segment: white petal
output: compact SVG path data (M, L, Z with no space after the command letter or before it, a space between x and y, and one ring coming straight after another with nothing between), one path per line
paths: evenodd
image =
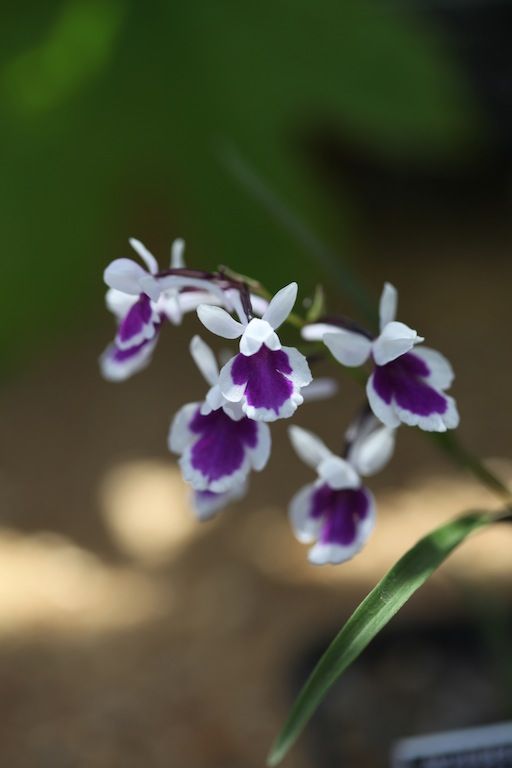
M367 397L371 408L376 417L384 424L388 427L393 428L397 428L400 424L400 420L396 413L393 403L387 404L376 391L374 387L374 377L372 373L368 380L366 388Z
M233 339L240 337L244 331L244 326L235 320L221 307L205 304L198 306L197 313L199 318L205 327L213 333L224 338Z
M323 338L325 344L337 361L346 366L351 367L356 367L362 365L368 358L371 352L372 342L363 335L342 329L338 329L335 333L326 333Z
M309 431L295 425L288 428L289 437L293 447L298 456L309 466L316 470L321 462L333 455L324 443L315 435Z
M271 325L263 319L257 318L253 318L246 327L243 333L240 343L240 352L246 356L250 356L258 352L263 344L275 334Z
M243 306L239 290L235 289L228 289L225 293L232 307L238 316L241 323L245 326L247 325L249 321L246 313Z
M219 386L215 384L208 392L205 399L201 412L204 415L206 415L212 411L218 410L225 403L225 399L220 390Z
M261 471L266 465L270 456L271 446L271 434L267 423L259 422L257 426L258 433L257 440L257 444L255 448L249 450L250 455L253 468L256 471Z
M296 537L301 543L310 543L316 540L320 532L323 522L321 518L316 519L311 516L312 498L316 488L315 484L309 484L295 494L290 503L288 513L290 522Z
M349 452L348 459L360 475L369 476L377 473L385 466L393 455L395 444L395 430L382 425L370 433L359 437L352 444Z
M320 478L335 490L356 488L360 486L360 479L355 469L345 460L332 454L320 463L317 470Z
M176 269L185 267L184 256L185 244L184 239L178 238L173 241L171 248L171 257L170 264L171 268Z
M233 364L236 359L236 355L227 363L224 366L221 370L218 383L222 393L228 401L237 403L242 400L246 387L246 383L238 385L233 382L231 371Z
M301 329L301 334L304 339L308 341L322 341L326 333L335 333L341 330L337 325L322 323L313 323L305 326Z
M313 402L328 399L336 395L339 389L338 382L334 379L325 377L315 379L308 385L304 389L302 393L305 402Z
M189 425L194 416L195 412L200 408L201 403L190 403L185 405L177 412L172 421L168 436L168 447L170 451L177 454L181 454L192 442L197 436L189 430Z
M269 303L267 300L261 297L251 293L250 299L251 297L251 303L254 314L258 316L262 317L268 307Z
M147 272L138 264L134 261L126 258L121 258L115 260L108 265L104 272L104 281L109 287L131 295L139 295L141 291L140 283L141 279L147 276Z
M210 347L197 335L192 338L190 345L190 351L196 365L205 379L212 387L216 385L219 377L219 371L216 359L214 354Z
M344 546L336 544L317 542L310 550L308 554L308 561L314 565L338 565L351 559L361 550L356 541L351 546Z
M122 320L137 300L137 296L128 294L112 288L109 288L105 296L105 300L107 308L110 311L116 316L118 320Z
M286 320L292 310L296 300L297 296L298 287L297 283L293 282L288 285L277 292L270 302L268 307L263 316L263 320L267 321L275 331Z
M423 341L422 337L418 336L417 332L405 324L397 321L393 321L388 323L379 336L373 343L373 356L376 364L381 366L394 360L412 349L413 346Z
M152 253L144 246L142 242L135 238L130 238L129 243L133 249L134 249L146 265L148 269L151 274L158 274L158 264L156 259Z
M271 350L274 351L281 349L281 343L279 337L274 331L265 341L265 346Z
M168 275L157 279L161 291L174 290L186 288L202 290L207 292L209 296L215 296L216 303L224 305L226 302L225 292L218 286L209 280L204 278L192 278L187 276L175 275ZM206 304L210 303L212 299L208 297Z
M395 320L397 310L398 294L396 288L390 283L386 282L381 295L379 308L380 326L381 332L387 324Z
M151 299L155 302L158 300L161 293L161 287L157 279L156 279L151 275L146 273L140 280L141 292L145 293Z
M414 355L418 357L424 361L430 370L430 375L426 377L426 381L435 388L441 390L448 389L452 384L454 377L454 373L451 365L447 359L439 352L427 347L421 346L414 350Z
M285 375L295 384L300 388L309 386L313 380L313 379L309 365L305 356L300 351L293 347L282 347L283 352L285 352L292 369L291 373Z

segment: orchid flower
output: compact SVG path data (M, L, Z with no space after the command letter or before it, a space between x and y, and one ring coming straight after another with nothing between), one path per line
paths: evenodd
M259 421L270 421L291 416L303 401L301 389L311 383L312 377L306 358L295 348L282 346L276 331L290 314L297 296L297 283L292 283L276 293L261 318L248 318L242 306L237 306L238 321L222 308L208 305L201 305L197 310L199 318L205 327L213 333L224 338L234 339L240 338L239 353L224 366L219 377L219 387L224 398L233 403L240 403L244 413L251 419Z
M371 407L376 416L389 427L396 427L402 422L411 426L418 426L423 430L441 432L457 427L459 419L456 403L453 398L445 394L453 381L454 375L450 364L444 356L432 349L418 346L424 339L408 326L395 320L397 305L397 291L391 284L385 283L380 302L380 334L374 339L366 335L328 323L316 323L303 327L302 336L308 340L322 340L336 359L345 366L359 366L372 358L374 369L367 382L367 396Z
M316 482L306 485L292 499L289 509L289 516L296 538L303 543L314 543L307 557L312 564L338 564L350 559L362 549L375 524L375 506L373 494L362 485L360 474L370 475L379 470L390 457L394 443L393 431L381 425L377 429L371 428L364 433L352 435L352 448L347 459L334 455L321 440L310 432L294 425L288 429L292 444L299 457L319 474Z
M134 260L124 258L113 261L105 270L104 279L109 288L106 295L106 307L114 314L118 322L118 330L114 341L100 357L100 368L105 379L112 381L121 381L143 369L150 362L163 321L167 320L174 325L180 324L185 313L195 311L199 305L205 302L231 304L220 289L206 280L171 275L159 278L158 273L158 264L152 253L138 240L131 238L129 243L146 265L146 270ZM184 268L184 241L178 238L172 244L170 265L172 269Z
M180 456L180 465L184 478L195 490L221 494L230 491L245 482L251 470L259 471L263 469L270 455L271 439L268 425L247 418L239 404L233 403L224 398L219 388L219 370L213 351L196 335L192 340L190 348L194 361L210 387L203 403L190 403L182 407L175 416L171 425L168 442L169 449Z

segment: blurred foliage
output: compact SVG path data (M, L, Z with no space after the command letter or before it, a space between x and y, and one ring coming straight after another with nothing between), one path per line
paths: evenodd
M65 328L86 328L89 315L102 309L101 268L112 258L127 254L127 236L138 236L164 260L171 238L181 234L188 240L190 261L208 266L223 262L242 272L257 273L272 289L296 277L310 290L326 271L358 301L365 293L328 248L314 256L300 229L283 226L283 210L295 221L303 221L346 257L353 227L349 200L335 206L320 186L302 149L305 135L323 125L334 127L344 138L383 154L430 157L462 151L472 140L478 122L463 83L437 33L409 7L380 0L281 0L250 5L232 0L140 3L131 0L40 3L30 0L20 9L16 6L4 8L0 68L0 134L2 150L1 227L4 249L1 302L4 314L0 338L3 361L27 355L28 342L46 339L65 321ZM265 206L234 171L228 159L239 156L275 196Z

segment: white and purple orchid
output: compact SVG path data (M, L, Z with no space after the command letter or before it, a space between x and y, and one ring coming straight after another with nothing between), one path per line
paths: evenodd
M180 324L185 313L192 312L205 302L230 304L228 296L209 281L188 276L166 275L160 277L157 260L149 250L138 240L132 238L128 241L144 263L146 269L134 260L125 258L117 259L110 263L104 273L104 280L109 288L106 295L106 307L116 316L118 328L114 342L108 346L100 359L100 368L105 379L112 381L122 381L146 367L151 359L163 321L167 321L174 325ZM172 270L179 270L185 267L183 255L185 245L183 240L177 238L172 244L170 266Z
M289 516L295 534L299 542L313 544L308 555L309 562L317 565L342 563L350 559L361 550L373 529L375 521L375 506L373 494L362 484L361 475L370 475L380 470L389 459L394 449L394 430L365 419L364 426L348 435L351 441L346 460L332 453L320 439L310 432L295 426L288 428L292 444L300 458L317 472L318 480L302 488L292 499L289 509Z
M302 334L306 340L322 340L338 362L346 366L360 366L370 359L374 362L374 369L367 382L367 396L373 412L387 426L396 427L401 423L419 427L423 430L441 432L457 427L459 420L456 404L453 398L445 393L452 383L454 375L450 364L444 356L432 349L416 346L424 340L412 328L395 320L397 304L397 291L391 284L385 283L380 302L380 334L374 339L364 333L346 329L329 322L311 324L303 327Z
M199 369L211 387L203 403L190 403L182 407L174 417L169 434L168 444L171 451L180 455L180 465L184 478L196 491L223 494L240 486L245 482L251 470L259 471L263 469L270 455L271 439L268 425L248 418L244 413L240 405L226 400L219 389L219 372L214 353L197 335L191 341L191 353ZM198 502L205 502L207 497L201 497ZM212 504L215 499L208 497Z
M291 312L297 296L297 283L291 283L276 294L269 303L261 318L249 318L242 306L236 306L239 322L222 308L203 304L197 310L199 318L205 327L213 333L224 338L233 339L240 338L239 353L224 366L219 376L219 388L224 398L231 403L239 403L248 418L259 421L270 421L291 416L303 401L301 390L313 381L306 358L294 347L283 347L276 332Z

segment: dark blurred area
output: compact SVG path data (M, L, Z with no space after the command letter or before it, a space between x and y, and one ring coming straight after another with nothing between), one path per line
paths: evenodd
M487 0L261 2L253 7L233 0L141 3L130 0L74 0L5 6L0 34L1 229L3 242L0 341L0 511L0 764L14 768L259 767L302 681L339 626L391 564L422 534L465 509L497 503L417 432L402 428L394 463L373 484L379 508L378 524L368 547L346 566L314 569L289 529L285 508L292 493L311 478L291 454L282 422L273 427L274 446L270 469L253 481L248 499L207 525L195 523L175 461L165 450L168 424L178 406L203 396L203 385L188 358L187 341L200 327L191 316L182 328L168 330L150 369L119 386L101 381L96 360L113 334L113 320L104 309L102 273L109 260L129 255L128 236L139 237L165 265L173 237L185 237L189 266L211 268L220 263L258 278L274 290L296 278L303 300L323 282L331 309L368 321L385 278L400 288L400 315L454 362L462 441L511 479L510 340L512 125L512 4ZM392 741L403 736L503 720L512 717L511 626L512 536L504 527L475 538L450 560L338 684L285 764L297 768L344 764L359 768L386 766ZM302 408L296 419L335 447L361 398L357 386L341 373L341 390L335 400Z

